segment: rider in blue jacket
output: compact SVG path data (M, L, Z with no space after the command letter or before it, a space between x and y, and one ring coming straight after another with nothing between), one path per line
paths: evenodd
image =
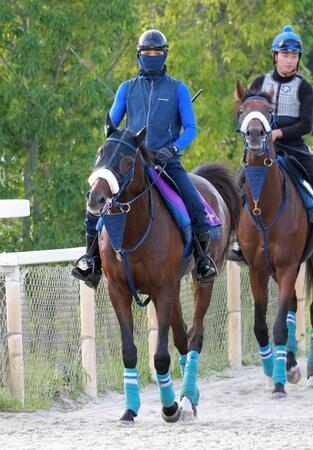
M287 25L283 29L274 39L272 43L272 56L274 69L268 73L257 77L251 85L250 90L268 92L272 87L274 90L273 105L274 121L274 125L272 133L272 140L277 153L283 151L297 159L305 168L309 176L311 183L313 183L313 156L304 141L303 136L310 133L312 129L313 111L313 90L311 84L304 78L298 74L298 68L303 50L301 38L294 32L291 26ZM230 253L228 259L240 262L244 260L243 259L240 248L236 246Z
M147 132L144 144L154 155L156 163L162 166L166 166L166 170L178 186L190 216L194 233L204 252L197 257L196 270L198 279L203 282L210 280L217 274L214 262L211 258L210 231L210 226L206 212L195 187L193 183L181 164L181 158L183 151L193 140L197 134L195 117L190 94L187 87L184 83L169 76L166 72L166 67L165 63L168 51L168 44L164 35L159 30L148 30L140 36L137 47L137 55L140 67L139 76L122 83L118 89L109 115L117 128L126 113L126 126L136 133L146 125ZM96 287L101 277L97 246L90 252L90 248L96 234L95 226L98 219L87 212L86 218L87 244L87 254L97 261L96 268L98 276L90 284ZM80 268L78 274L73 272L73 275L88 282L92 271L92 264L83 272Z

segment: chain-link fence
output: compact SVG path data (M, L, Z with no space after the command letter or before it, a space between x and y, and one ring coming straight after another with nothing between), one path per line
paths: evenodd
M4 274L0 273L0 392L3 398L8 398L9 394L8 389L8 351L7 328L6 300L5 289L5 278Z
M53 265L23 266L20 271L22 308L22 325L25 392L25 404L34 407L43 405L43 401L62 396L75 395L82 391L84 376L81 359L81 330L79 284L70 274L72 265ZM121 390L123 385L123 365L122 361L120 332L117 320L109 299L105 280L103 278L96 294L96 349L97 383L98 392L103 393L109 390ZM210 306L204 322L205 331L199 371L200 377L205 377L209 371L222 369L228 366L228 323L227 300L227 276L226 271L216 280ZM245 364L259 361L253 331L254 310L247 268L242 268L241 273L241 313L242 359ZM134 302L133 306L134 322L134 337L138 352L138 367L142 386L151 381L148 350L148 330L147 309L138 307ZM8 391L8 359L6 317L5 278L0 273L0 336L1 340L0 355L0 407ZM183 314L186 324L190 328L192 315L193 289L192 280L188 277L182 281L181 298ZM276 285L271 281L268 314L269 327L271 331L277 310L278 295ZM179 374L178 355L170 337L170 350L174 377Z
M22 301L22 324L25 388L25 400L31 399L34 403L43 399L56 397L73 393L81 384L80 316L79 293L78 284L70 274L70 267L54 266L31 266L22 268L21 273Z

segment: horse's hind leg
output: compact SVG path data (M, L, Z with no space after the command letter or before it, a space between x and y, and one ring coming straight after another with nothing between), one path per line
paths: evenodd
M287 378L288 382L294 384L298 383L301 377L300 370L296 360L297 345L296 332L296 322L297 300L296 294L295 290L289 307L287 318L288 338L286 346L287 358L286 368L287 372Z
M201 287L198 281L196 287L192 325L191 329L188 333L188 351L186 364L181 392L181 396L182 418L186 420L193 418L196 414L196 407L199 401L199 391L197 387L197 375L199 360L199 355L202 349L204 329L203 324L204 318L209 306L211 298L213 286L213 282L206 286Z
M310 314L311 326L310 345L310 351L308 360L307 365L307 371L308 383L307 381L308 386L313 388L313 301L310 307Z

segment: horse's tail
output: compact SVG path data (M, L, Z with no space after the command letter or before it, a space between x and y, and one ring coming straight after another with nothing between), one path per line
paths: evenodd
M311 298L311 296L313 292L313 255L308 259L306 260L305 275L305 282L306 294L307 298Z
M211 182L218 191L226 203L230 216L230 231L227 247L227 249L237 230L239 220L241 203L240 202L240 195L238 185L235 178L227 167L221 164L206 164L196 167L192 172L202 177Z

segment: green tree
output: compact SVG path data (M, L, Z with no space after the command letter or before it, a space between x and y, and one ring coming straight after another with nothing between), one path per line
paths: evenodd
M22 227L1 224L1 233L5 235L6 250L11 249L50 248L57 245L61 247L77 245L81 240L84 203L83 194L87 187L86 180L97 148L102 140L102 123L112 101L116 85L112 78L112 69L125 48L136 22L131 0L120 0L99 2L95 0L71 1L44 1L38 0L0 1L0 108L1 119L0 133L1 163L0 198L28 198L31 202L31 216L24 219ZM103 82L99 83L94 73L86 69L86 65L101 76ZM84 59L80 62L73 51Z
M219 160L238 167L242 150L242 144L235 134L237 119L234 105L235 95L235 83L238 78L247 86L259 74L272 68L271 45L272 40L285 24L291 23L303 35L298 16L302 17L303 23L312 14L307 1L306 10L300 1L294 2L277 1L245 0L239 3L234 0L191 0L185 3L183 9L179 0L160 1L145 11L142 22L146 27L154 26L161 29L167 36L170 44L168 63L169 71L173 76L186 82L194 93L201 87L205 93L195 102L195 108L199 131L198 137L186 152L184 158L186 167L191 168L200 162ZM312 35L308 28L306 33Z

